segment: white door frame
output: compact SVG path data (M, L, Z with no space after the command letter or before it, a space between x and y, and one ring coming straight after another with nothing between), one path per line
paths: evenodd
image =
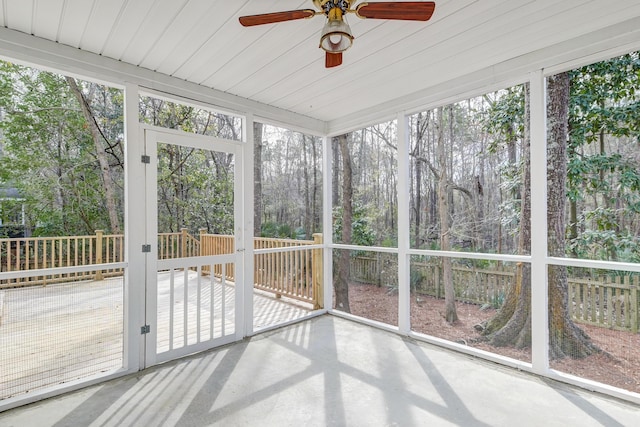
M146 244L151 245L152 251L146 254L146 296L144 309L148 331L144 336L145 355L143 368L192 353L202 351L242 339L245 331L245 286L243 262L245 254L244 247L244 214L242 193L244 172L242 143L228 140L167 129L145 126L143 130L145 153L150 163L146 165L145 182L146 193L145 198ZM165 143L187 147L229 153L234 155L234 237L236 250L234 254L191 258L200 262L209 263L233 262L235 266L235 322L234 333L226 337L184 347L157 355L157 281L158 275L157 238L158 232L157 209L157 143Z

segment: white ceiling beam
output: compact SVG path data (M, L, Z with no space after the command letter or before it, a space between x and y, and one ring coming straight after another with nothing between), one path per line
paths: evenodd
M66 73L85 78L121 86L131 83L160 92L176 95L183 98L197 101L240 115L251 112L257 117L270 121L289 125L298 129L304 129L314 134L325 134L327 124L323 121L202 86L102 56L29 35L18 31L0 28L0 56L10 61L19 62L53 71Z

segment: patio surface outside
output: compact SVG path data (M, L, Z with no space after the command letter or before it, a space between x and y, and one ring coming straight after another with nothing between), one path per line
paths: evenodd
M111 278L100 281L87 281L0 290L0 390L0 400L41 388L59 384L100 373L119 369L122 365L123 339L123 278ZM310 311L310 305L289 300L275 298L271 295L260 291L254 291L254 329L258 330L302 317ZM158 345L159 351L168 346L168 331L161 328L162 319L169 310L170 300L167 293L158 292ZM226 311L225 322L228 333L233 331L235 314L233 301L234 283L226 283L225 288ZM159 273L159 289L165 288L168 280L166 273ZM216 337L221 327L221 309L215 315ZM175 327L174 342L182 341L181 328ZM196 303L196 294L192 292L189 296L189 311ZM216 286L214 299L220 301L222 286ZM184 304L177 298L174 305L177 315ZM193 330L194 316L188 316L189 330ZM183 318L176 316L173 323L178 324ZM175 294L182 295L182 291L177 286ZM189 283L196 279L190 274ZM204 292L202 298L208 297Z

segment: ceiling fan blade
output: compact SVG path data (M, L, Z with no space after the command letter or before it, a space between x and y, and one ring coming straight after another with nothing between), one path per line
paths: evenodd
M297 10L278 12L264 14L244 16L239 18L239 22L246 27L258 25L275 23L312 17L316 15L316 11L309 9L304 9L300 10Z
M326 52L325 61L325 66L326 68L330 68L338 66L342 64L342 52L336 53L334 53Z
M430 19L435 9L435 2L373 2L371 3L362 3L356 7L356 15L362 18L379 19L404 20L425 21Z

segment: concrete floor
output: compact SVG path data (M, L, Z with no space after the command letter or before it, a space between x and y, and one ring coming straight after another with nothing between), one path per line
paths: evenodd
M394 335L390 333L332 316L322 316L229 346L155 367L139 373L0 414L0 426L181 426L448 426L637 426L640 419L640 407L577 389Z

